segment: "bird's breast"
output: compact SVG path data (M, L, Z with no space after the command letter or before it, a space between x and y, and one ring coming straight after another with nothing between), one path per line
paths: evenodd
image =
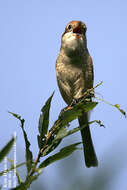
M74 53L75 54L82 54L82 53L84 50L85 46L84 37L82 35L73 33L66 33L62 38L62 48L64 48L67 55L70 55Z
M78 98L82 95L85 88L85 82L83 74L82 69L78 68L73 65L57 64L57 78L58 84L61 94L63 98L67 104L70 104L74 98Z

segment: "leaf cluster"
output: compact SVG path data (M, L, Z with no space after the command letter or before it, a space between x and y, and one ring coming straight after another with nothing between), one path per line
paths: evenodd
M98 83L94 88L90 89L84 93L84 95L75 103L73 103L67 107L62 110L59 115L57 120L55 121L53 126L49 127L50 110L52 98L53 98L54 92L53 93L48 99L43 107L42 107L39 119L38 126L38 133L37 138L39 151L38 152L36 159L33 158L33 154L31 150L30 149L30 143L26 132L24 128L24 124L25 120L19 115L12 112L8 112L20 121L20 126L22 130L25 143L25 158L26 158L25 162L17 165L16 168L16 172L17 180L19 184L17 187L13 188L13 190L26 190L34 180L36 180L46 167L53 163L66 157L72 154L75 150L79 149L80 142L75 143L62 148L61 150L56 153L49 156L49 154L53 152L58 146L64 138L75 133L80 130L86 126L79 126L71 130L69 130L69 126L70 122L77 118L81 115L83 111L87 112L93 109L97 106L98 102L94 101L91 101L91 96L95 95L94 94L94 89L103 83ZM0 161L4 160L3 159L8 153L10 151L15 140L13 137L7 144L0 152ZM17 168L25 164L27 169L26 177L25 181L22 181L22 180L19 173L18 174ZM13 169L14 169L14 166L13 161L9 160L11 164L11 168L7 170L0 173L2 176L4 172L8 172ZM118 109L121 113L125 115L125 112L121 109L119 105L117 104L114 105L110 104L111 105ZM91 124L95 123L95 122L101 126L104 126L101 122L100 120L95 120L88 123ZM41 160L43 156L43 161L40 162L40 158ZM46 160L45 158L46 154L47 156ZM100 100L103 101L105 100Z

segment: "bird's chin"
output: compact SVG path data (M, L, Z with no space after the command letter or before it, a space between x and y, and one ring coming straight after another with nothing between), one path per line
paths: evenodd
M73 33L69 32L71 33L65 33L62 38L62 47L65 48L66 52L70 52L79 51L84 48L84 39L82 34L77 33Z
M62 38L62 40L65 42L69 42L67 43L71 42L76 41L78 42L79 41L83 41L83 35L79 33L75 33L69 32L67 33L65 33Z

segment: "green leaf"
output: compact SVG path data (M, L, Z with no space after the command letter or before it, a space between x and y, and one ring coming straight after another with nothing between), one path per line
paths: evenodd
M69 125L67 124L75 119L79 117L77 116L80 116L82 112L81 109L78 109L74 107L72 108L67 110L62 113L59 118L61 122L61 126L64 126Z
M42 148L42 144L43 142L40 136L38 134L37 136L38 146L40 150Z
M8 112L15 117L19 120L20 120L21 124L21 128L23 132L25 142L25 146L26 150L25 149L26 155L26 161L27 171L27 175L30 171L32 166L33 160L33 156L31 151L30 150L30 143L28 139L27 135L24 129L24 124L25 120L21 118L21 116L15 113L11 112Z
M14 166L12 167L11 168L0 172L0 176L2 176L6 171L6 173L10 171L14 170ZM16 168L18 168L24 165L26 165L26 162L22 162L24 163L21 163L17 165L16 164Z
M91 110L96 107L96 105L99 103L97 102L86 102L84 106L84 111L87 112Z
M20 175L18 171L16 169L16 174L18 182L18 184L21 184L23 182Z
M97 107L95 106L99 103L98 102L94 102L88 101L90 102L84 102L80 103L80 102L75 105L74 108L76 107L77 109L81 109L85 111L86 112L90 111L91 110L95 107Z
M43 137L44 139L46 134L47 134L49 123L49 114L51 103L52 98L54 94L54 91L52 94L48 99L43 107L42 107L40 116L39 121L38 130L39 128L40 138L38 136L39 141L38 142L39 149L40 148L42 147L43 143ZM42 140L42 145L40 143Z
M19 120L21 121L22 120L20 115L17 114L9 111L7 112L9 113Z
M64 158L70 155L77 149L78 149L77 146L82 143L80 142L78 143L77 143L67 146L63 148L57 153L49 157L45 160L39 165L39 168L44 168L53 163L54 162L55 162Z
M29 173L32 167L33 160L33 156L31 151L30 150L30 143L27 137L27 135L24 129L24 126L22 126L22 129L24 137L25 142L26 154L26 159L27 173Z
M49 123L49 114L51 103L52 98L54 94L54 91L52 94L48 99L43 107L42 106L41 112L42 112L39 119L39 133L40 133L42 137L46 134L47 134L48 127Z
M60 127L58 131L57 129L57 134L56 132L54 138L53 136L54 140L53 138L51 142L50 140L50 144L48 146L43 152L42 156L44 156L50 153L56 149L56 148L60 143L62 139L61 137L67 133L67 129L65 127L61 127L61 129Z
M22 183L16 187L11 189L12 190L27 190L25 183Z
M54 139L55 140L62 139L64 135L65 136L66 136L68 132L67 131L66 127L64 127L60 128L60 129L56 135Z
M53 140L56 141L54 140L59 140L64 138L77 132L82 129L81 128L81 127L76 127L76 128L73 129L65 132L63 133L60 134L62 135L55 136L57 137ZM84 126L82 127L82 128L86 127Z
M60 114L59 119L55 123L51 130L57 126L55 125L58 125L57 128L53 134L54 135L52 141L50 141L50 142L43 152L42 156L44 156L52 152L60 143L62 139L63 138L69 135L70 134L72 134L67 131L67 130L65 126L67 126L69 122L70 122L75 119L82 114L82 110L85 109L85 111L88 111L94 108L97 104L96 102L89 102L85 104L83 103L77 104L73 107L71 107L71 108L64 111ZM78 131L80 129L76 129L76 130L71 133L73 133ZM38 136L38 145L40 140L40 139Z
M56 149L56 148L60 143L62 139L57 139L59 140L53 140L51 144L47 146L47 149L46 147L42 154L42 157L47 155L52 152L52 151Z
M94 97L97 99L107 104L116 108L126 117L126 112L122 109L121 109L119 104L115 104L115 105L108 102L103 99L102 99L98 97Z
M22 180L18 171L17 170L16 168L16 174L18 182L20 185L22 182ZM12 168L14 168L14 163L13 165L14 161L9 158L8 159L9 163L10 161L11 167Z
M55 133L55 136L50 145L48 145L48 147L43 151L43 155L41 156L44 156L50 153L56 149L61 142L64 137L67 136L68 133L66 127L63 127L59 128L60 129L56 132L58 133Z
M121 109L119 104L115 104L114 106L126 117L126 112L122 109Z
M80 102L78 103L69 109L66 110L62 112L59 118L61 121L61 125L64 126L68 124L70 122L77 118L82 114L82 110L85 110L83 111L87 112L93 109L98 103L99 102L87 102L83 103L85 102L82 103Z
M0 163L4 158L7 154L8 154L12 147L15 140L14 136L4 147L0 152Z
M74 106L69 108L70 109L65 109L65 111L64 111L60 114L59 118L55 123L53 127L51 129L52 132L53 128L55 129L53 134L52 137L52 142L50 139L50 142L49 142L47 147L43 152L42 156L44 156L48 154L54 150L60 143L63 138L71 134L70 132L68 132L66 127L64 126L67 126L69 122L70 122L75 119L82 114L82 110L88 111L94 108L97 104L97 102L90 102L86 103L79 103ZM79 129L80 131L79 127L78 129L74 129L76 130L71 133L77 132ZM38 145L40 141L40 137L38 137Z
M66 137L73 134L86 127L88 126L86 125L81 126L83 127L77 127L71 130L67 131L66 128L62 128L61 131L59 131L54 140L55 141L56 140L60 140L61 138L61 140ZM89 121L89 125L95 123L96 123L102 127L103 126L104 128L104 126L100 120L94 120L90 122Z

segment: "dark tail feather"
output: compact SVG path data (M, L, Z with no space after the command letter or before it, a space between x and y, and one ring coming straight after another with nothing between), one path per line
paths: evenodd
M98 166L98 162L95 151L94 152L94 148L92 140L89 126L86 127L81 130L81 134L83 143L84 152L85 162L87 167L94 167ZM88 115L87 113L83 113L83 115L78 118L80 126L80 127L87 124L88 126Z

